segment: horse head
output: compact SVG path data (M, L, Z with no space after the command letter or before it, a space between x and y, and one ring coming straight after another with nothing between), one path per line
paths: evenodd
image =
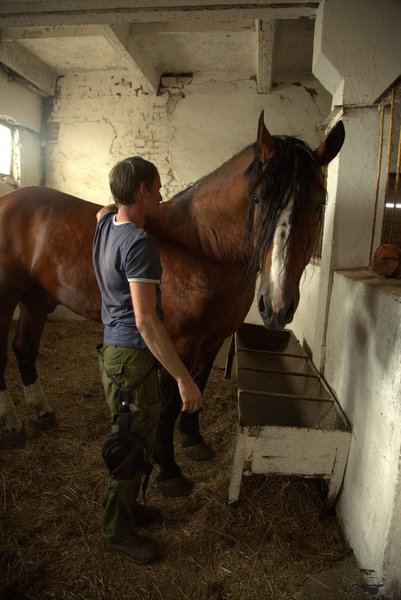
M292 320L299 302L299 285L302 274L311 257L317 241L322 222L326 196L322 167L330 162L339 153L345 137L343 122L338 122L326 138L314 151L304 142L294 137L270 135L264 123L263 110L259 120L257 140L255 147L255 159L246 172L250 181L250 196L248 212L248 222L251 233L253 252L249 269L254 273L260 273L260 282L257 293L258 309L266 328L279 330Z

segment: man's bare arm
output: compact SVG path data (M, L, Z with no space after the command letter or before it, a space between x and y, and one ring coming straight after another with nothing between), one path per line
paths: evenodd
M183 404L183 411L193 412L201 408L202 404L201 392L177 353L175 348L163 323L158 317L156 311L156 298L155 285L152 283L140 282L130 282L130 288L137 327L150 350L157 359L176 380Z

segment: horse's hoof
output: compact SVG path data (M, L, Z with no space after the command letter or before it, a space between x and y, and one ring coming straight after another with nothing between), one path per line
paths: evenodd
M175 497L188 496L192 491L195 483L183 475L181 475L178 477L173 479L161 480L156 479L155 486L161 491L164 496L171 497Z
M216 452L208 445L204 441L195 445L191 446L184 447L184 451L186 455L191 459L197 461L207 461L211 460L216 457Z
M50 413L44 413L44 414L37 417L35 421L35 425L37 429L42 431L51 429L56 427L57 425L57 420L55 411Z
M0 440L0 445L11 448L25 448L27 440L27 435L25 429L17 430L4 430L1 435Z

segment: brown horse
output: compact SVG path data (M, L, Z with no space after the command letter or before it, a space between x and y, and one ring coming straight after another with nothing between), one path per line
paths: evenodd
M180 355L203 389L206 383L212 363L224 339L240 327L253 301L257 274L262 276L257 294L259 310L266 328L281 329L292 319L299 300L299 284L302 273L312 254L321 224L325 193L321 168L337 155L345 138L342 122L338 123L323 143L313 152L305 142L286 136L271 136L264 125L262 113L260 118L256 143L244 149L211 174L160 206L158 214L145 226L159 241L163 267L162 294L166 325ZM0 201L0 412L5 431L20 431L22 425L7 391L4 374L6 368L8 331L15 307L19 304L20 314L13 346L20 370L26 401L35 411L39 421L48 418L52 411L44 396L35 367L41 335L48 315L58 303L89 319L100 320L100 297L92 266L92 242L98 205L46 188L28 186L4 195ZM161 479L174 479L181 473L174 460L173 429L181 407L178 392L171 378L163 374L162 383L163 412L157 453ZM198 415L182 414L181 428L187 453L198 459L212 456L199 431Z

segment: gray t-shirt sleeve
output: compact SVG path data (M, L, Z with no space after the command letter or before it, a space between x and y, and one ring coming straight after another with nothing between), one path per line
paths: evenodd
M158 246L156 242L152 237L146 236L140 236L132 245L127 253L125 264L125 272L128 282L146 282L159 284L161 279L161 270Z

